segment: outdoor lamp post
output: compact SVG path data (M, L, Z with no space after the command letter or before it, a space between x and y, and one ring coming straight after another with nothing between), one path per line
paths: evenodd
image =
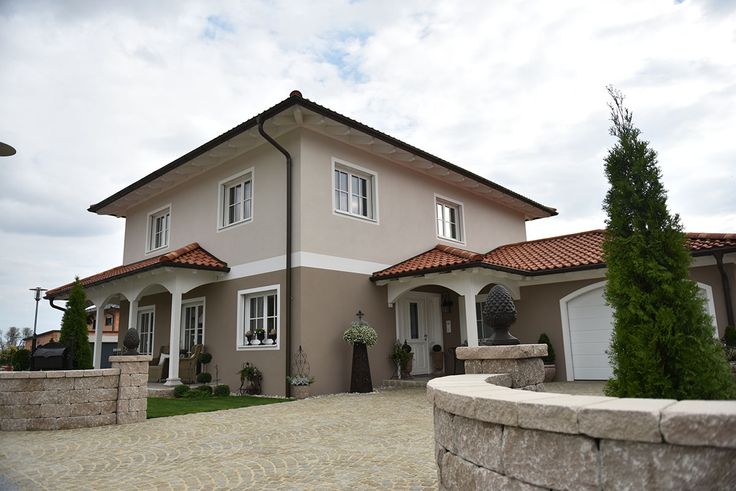
M35 365L33 355L36 349L37 337L36 331L37 327L38 305L41 298L41 292L48 290L40 287L36 287L29 290L35 292L35 299L34 297L36 303L35 308L33 331L32 345L31 354L31 370L35 369Z

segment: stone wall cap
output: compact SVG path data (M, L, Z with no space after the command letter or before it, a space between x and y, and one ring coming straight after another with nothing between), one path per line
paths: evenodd
M141 361L149 362L154 358L150 355L130 355L132 356L124 355L115 355L109 357L109 362L143 362Z
M662 436L659 429L660 414L663 409L677 402L670 399L620 398L589 405L580 409L578 417L580 432L596 438L649 442L662 442Z
M539 358L547 356L547 344L520 344L518 345L488 346L468 347L460 347L456 348L456 357L461 360L505 359Z
M736 401L718 401L687 400L678 402L663 410L661 416L660 427L664 440L673 444L703 446L707 445L725 448L736 448Z

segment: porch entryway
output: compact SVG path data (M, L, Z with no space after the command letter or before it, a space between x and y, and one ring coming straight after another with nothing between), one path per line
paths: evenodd
M441 324L441 295L437 293L417 292L413 291L403 295L397 302L397 337L400 342L406 341L411 347L414 354L411 375L429 375L432 371L430 353L434 345L444 345Z

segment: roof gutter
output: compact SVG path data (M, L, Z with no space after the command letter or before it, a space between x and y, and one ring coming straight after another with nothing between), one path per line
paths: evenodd
M286 260L285 296L286 302L285 343L285 364L286 376L289 376L291 372L291 352L290 345L292 330L292 162L292 157L288 151L269 135L265 131L263 126L265 119L260 114L257 118L258 130L261 136L280 152L285 156L286 163ZM290 397L290 385L285 376L285 396ZM291 97L297 95L301 97L300 93L293 91Z

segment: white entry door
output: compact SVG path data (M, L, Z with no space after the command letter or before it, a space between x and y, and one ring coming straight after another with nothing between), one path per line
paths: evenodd
M399 321L398 336L401 343L405 341L412 347L413 358L412 375L430 374L430 350L433 344L441 343L440 308L440 296L436 294L412 292L403 296L398 302L398 313Z

